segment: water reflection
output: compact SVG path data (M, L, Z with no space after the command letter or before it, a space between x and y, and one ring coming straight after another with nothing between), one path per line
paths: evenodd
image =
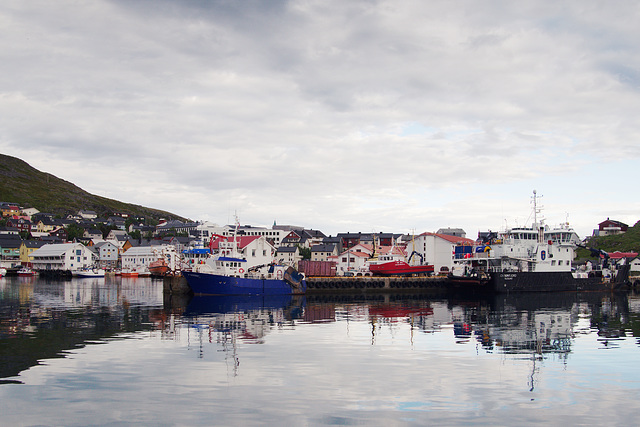
M88 343L101 343L119 333L140 331L153 328L154 316L163 311L162 298L162 284L148 279L134 280L110 278L91 278L66 281L45 280L32 277L2 278L0 282L0 378L16 376L23 370L42 363L46 359L64 357L72 350L83 347Z
M549 421L549 410L569 421L576 410L590 414L594 423L604 424L613 413L613 424L633 420L639 405L631 398L640 383L635 367L640 345L640 299L637 295L597 293L536 294L473 298L463 296L427 297L420 295L333 295L271 298L162 296L162 282L148 279L88 279L63 282L6 278L0 280L0 383L0 409L7 424L71 424L69 414L77 416L77 425L95 422L93 410L101 424L119 424L134 419L143 424L210 424L214 413L219 424L366 424L371 425L416 424L514 424L522 411L528 414L524 424ZM194 410L193 402L208 402Z
M596 330L603 347L614 348L616 340L624 339L629 333L638 338L640 330L640 306L636 297L625 294L597 293L542 293L524 295L520 294L476 299L425 300L419 296L393 295L359 296L352 300L347 296L271 297L193 297L173 327L179 327L181 322L208 333L210 343L225 343L236 340L260 344L271 330L287 325L293 328L297 325L333 322L365 322L371 325L371 344L375 345L377 333L383 328L405 325L413 332L432 334L451 327L455 341L458 345L475 341L484 352L511 355L525 355L540 359L545 355L552 354L564 361L572 350L572 342L576 335ZM636 308L635 312L630 312L630 306Z

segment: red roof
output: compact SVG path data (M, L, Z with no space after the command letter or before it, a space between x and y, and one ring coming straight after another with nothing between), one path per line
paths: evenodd
M615 251L617 252L609 253L609 257L612 259L630 258L634 258L638 256L638 253L632 252L623 252Z
M228 241L232 242L235 241L238 242L238 249L244 249L248 245L254 241L260 238L262 236L239 236L235 237L223 238L218 238L210 244L210 248L215 250L219 249L219 243L222 241Z
M433 236L438 237L451 243L458 244L458 243L469 244L474 244L475 242L474 240L466 238L461 237L435 233L426 232L421 234L421 236Z

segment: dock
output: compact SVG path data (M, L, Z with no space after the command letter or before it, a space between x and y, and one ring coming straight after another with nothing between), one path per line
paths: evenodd
M351 277L306 277L307 289L307 293L339 292L346 291L369 291L386 292L411 291L435 289L442 289L446 288L448 282L446 277L437 276L433 277L419 276L391 276L387 277L377 276Z

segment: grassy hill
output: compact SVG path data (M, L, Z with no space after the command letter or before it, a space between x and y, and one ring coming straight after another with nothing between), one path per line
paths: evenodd
M71 183L44 172L39 171L18 158L0 154L0 201L16 203L24 207L33 207L42 212L47 212L63 216L70 213L76 214L80 210L92 210L102 217L109 217L115 212L127 213L134 216L148 218L152 223L160 218L185 220L184 218L168 212L132 204L125 203L91 194Z
M629 227L626 233L616 235L597 237L591 237L588 243L590 247L603 250L610 253L615 251L626 252L633 252L640 253L640 220L633 227ZM580 248L577 252L577 257L581 259L589 258L590 252Z

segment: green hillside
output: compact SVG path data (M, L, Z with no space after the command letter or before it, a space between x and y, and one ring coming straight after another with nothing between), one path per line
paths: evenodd
M588 246L594 248L603 250L610 253L615 251L624 252L633 252L640 253L640 220L633 227L629 227L626 233L616 235L597 237L591 237L588 243ZM577 257L583 259L588 258L590 253L588 250L582 249L577 250Z
M0 154L0 201L16 203L24 207L33 207L42 212L47 212L63 216L71 213L75 214L80 210L92 210L102 217L109 217L115 212L126 213L133 216L147 218L152 221L161 218L185 220L184 218L168 212L132 204L125 203L91 194L71 183L58 178L48 173L42 172L32 167L24 161L14 157Z

